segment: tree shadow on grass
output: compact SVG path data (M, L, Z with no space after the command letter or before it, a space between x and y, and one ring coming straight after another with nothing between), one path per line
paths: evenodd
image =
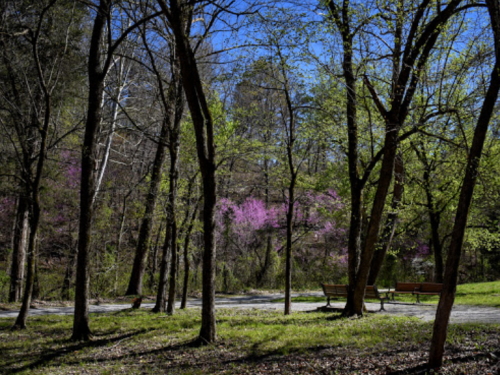
M500 350L492 353L477 353L464 356L461 356L447 359L446 362L451 363L458 364L462 363L475 362L489 358L497 358L497 363L500 355ZM421 375L430 374L430 369L426 363L412 367L387 373L387 375Z
M48 350L38 356L37 360L18 368L12 369L8 367L29 357L29 352L22 357L18 357L9 363L5 363L7 374L13 374L44 367L44 365L49 365L51 361L73 352L87 348L92 348L105 347L111 343L115 343L115 345L124 340L149 331L145 329L144 329L108 339L104 339L93 340L86 342L81 342L55 350ZM149 355L159 355L191 348L197 348L206 346L206 343L200 342L199 338L196 338L172 345L151 350L139 351L131 353L126 353L122 355L116 355L103 358L97 358L92 353L86 358L81 358L71 361L64 361L64 366L81 365L87 363L107 363L124 359L130 360ZM169 360L174 360L174 356L172 356ZM71 342L65 339L64 342ZM188 369L189 365L184 366Z
M111 338L103 338L101 339L74 343L68 340L60 340L72 344L59 349L54 350L50 349L40 354L36 360L21 367L13 369L6 368L7 373L15 374L27 370L35 369L49 363L55 359L76 351L86 348L95 348L105 346L111 343L118 342L123 340L148 331L144 329ZM17 357L12 363L6 363L7 366L21 361L24 357ZM27 361L31 356L29 352L25 356ZM80 364L80 361L76 362Z

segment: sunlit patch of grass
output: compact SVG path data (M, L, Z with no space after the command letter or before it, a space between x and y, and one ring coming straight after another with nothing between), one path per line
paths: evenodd
M240 309L222 309L217 311L217 325L219 340L216 344L198 348L190 343L198 336L201 321L199 308L177 311L175 315L154 314L147 310L129 310L113 313L91 315L91 326L94 335L93 340L87 343L76 343L68 340L71 334L72 316L48 316L29 319L29 328L24 331L12 331L8 329L13 323L13 319L0 319L0 369L9 373L40 374L67 374L76 373L107 374L135 373L154 374L162 373L185 374L213 373L224 363L242 362L244 369L246 361L269 356L300 355L325 350L346 350L353 353L380 353L425 345L430 339L432 325L415 318L397 317L380 314L369 314L361 319L342 318L337 314L319 312L297 313L285 316L280 312ZM454 344L484 345L486 331L498 332L499 325L451 325L447 341Z

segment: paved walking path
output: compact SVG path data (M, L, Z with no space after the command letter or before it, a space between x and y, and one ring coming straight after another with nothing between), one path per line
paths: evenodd
M279 298L284 298L282 294L273 294L271 295L248 296L225 298L216 298L216 308L229 308L275 310L283 310L283 304L270 302ZM451 316L451 322L456 323L495 323L500 324L500 308L463 305L454 306ZM436 305L399 303L385 303L385 312L380 312L386 314L417 317L427 321L432 321L435 317ZM55 314L53 315L72 315L74 311L74 307L54 307L50 308L30 309L29 315L32 316ZM111 305L90 305L90 313L101 313L117 311L130 308L130 304L115 304ZM311 311L326 305L326 297L325 302L309 303L292 303L292 311ZM18 311L0 311L0 318L14 318L18 316ZM201 299L192 299L188 301L187 306L193 308L201 308ZM380 303L366 303L367 307L370 312L374 312L380 310ZM345 306L345 301L332 303L332 307L341 309ZM319 293L294 294L294 296L321 296L323 293ZM143 303L141 308L150 309L155 305L151 303Z

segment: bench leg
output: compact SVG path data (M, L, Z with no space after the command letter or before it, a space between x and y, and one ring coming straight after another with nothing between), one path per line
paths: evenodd
M327 306L326 304L327 307L330 306L330 297L327 297Z
M417 294L417 303L420 303L419 296L419 294Z
M381 307L380 311L385 311L384 305L384 301L385 300L381 299Z

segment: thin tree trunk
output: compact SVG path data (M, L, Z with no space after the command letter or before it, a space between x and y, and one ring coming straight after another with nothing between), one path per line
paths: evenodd
M158 261L158 250L159 242L162 230L163 230L163 221L161 221L159 226L156 240L155 244L153 248L153 253L152 255L149 282L149 286L152 292L155 288L155 282L154 278L157 271Z
M195 130L198 158L203 179L204 205L203 213L204 231L203 276L202 305L202 319L199 342L203 344L215 342L217 338L215 314L215 276L216 254L215 231L216 181L216 165L215 156L214 125L199 73L194 53L186 34L189 30L190 22L186 23L186 19L190 20L192 15L184 13L186 8L182 9L178 0L169 0L170 7L167 6L164 0L159 0L158 2L169 21L175 38L176 49L180 64L183 85Z
M107 167L112 144L115 132L118 113L119 107L119 103L121 96L123 86L120 85L117 96L116 101L113 106L112 118L110 131L106 141L105 148L103 154L102 159L99 166L99 170L97 174L96 185L93 194L92 200L92 204L94 204L99 192L105 172ZM120 77L123 72L123 63L120 68ZM104 100L104 94L103 97Z
M438 283L442 283L443 281L444 267L442 249L442 244L439 237L440 218L440 214L437 210L432 194L430 190L430 178L429 173L427 170L424 174L424 179L425 189L427 200L427 207L430 221L431 237L433 251L435 264L434 277L434 281Z
M9 302L15 302L19 301L22 295L22 286L24 277L25 259L25 252L28 235L29 225L29 212L28 201L24 195L20 194L18 202L14 225L13 238L13 249L10 279Z
M262 287L267 272L271 264L272 239L270 229L266 234L266 248L264 264L260 271L258 272L257 277L256 283L257 287ZM265 202L266 210L270 209L269 208L269 163L266 150L264 150L264 170L265 192Z
M189 226L186 232L184 242L184 280L182 296L181 304L180 308L185 310L187 303L187 299L189 278L190 264L188 253L189 253L189 247L191 235L198 209L198 204L196 204L195 208L192 214L190 221Z
M356 77L354 73L353 62L353 39L354 35L351 31L350 11L348 2L343 3L342 9L339 9L333 1L326 3L329 7L332 20L339 30L341 34L343 42L343 74L346 86L346 111L347 117L348 155L348 166L351 197L351 211L349 228L348 249L348 294L344 314L348 315L353 308L354 299L354 287L356 283L356 273L358 268L361 243L362 213L362 200L363 186L359 178L358 157L357 97Z
M120 217L120 222L118 230L117 239L117 243L115 253L115 277L114 294L116 298L117 294L118 284L119 270L119 261L121 250L123 234L123 230L125 226L125 221L127 209L127 200L132 190L124 196L123 200L122 211Z
M96 186L96 138L97 130L102 118L102 101L104 93L104 81L111 64L113 53L128 34L152 18L156 17L159 13L152 14L143 18L128 28L112 43L111 38L107 40L108 44L106 53L102 63L101 58L103 54L101 50L105 26L112 27L112 23L106 23L111 17L111 8L114 2L110 0L100 0L96 10L90 43L88 62L89 89L87 115L82 152L80 203L80 215L78 249L75 296L75 309L72 340L88 340L91 336L88 311L89 279L88 265L91 239L92 220L94 211L93 198L93 191Z
M422 143L421 147L424 148L422 152L412 142L412 146L414 150L424 167L423 180L423 187L426 195L427 203L427 211L429 215L431 235L431 242L430 244L433 249L435 269L434 270L434 282L443 283L443 276L444 270L442 248L442 244L439 237L440 217L440 213L437 208L435 202L431 189L431 181L430 176L434 168L432 167L427 158L426 151Z
M96 133L102 118L102 109L101 104L104 92L104 80L107 73L101 67L101 43L106 23L106 18L110 11L111 4L110 0L100 0L96 14L90 44L88 63L89 89L87 117L82 153L80 201L80 214L75 292L75 307L72 340L88 340L91 336L89 324L89 272L88 267L91 237L92 218L94 210L93 199L93 191L96 186L95 180L96 160Z
M160 274L156 302L154 308L151 310L154 312L166 312L166 288L168 277L168 260L169 252L171 244L171 233L172 229L170 220L167 216L167 221L165 237L162 253L162 257L160 265Z
M383 158L379 181L373 204L366 238L364 242L363 252L356 277L356 282L354 292L352 309L347 315L363 315L364 293L371 265L373 254L378 237L379 230L388 191L391 183L396 153L397 141L397 133L396 129L389 127L386 134L385 144L386 150Z
M404 189L404 166L401 152L399 152L396 158L394 171L395 177L393 196L391 206L391 211L388 215L381 237L378 247L375 251L373 258L367 283L369 285L374 285L381 269L387 252L391 247L398 217L400 203L401 201Z
M51 96L44 85L45 106L44 123L42 129L40 129L41 137L41 141L35 177L31 184L31 191L32 191L30 204L31 208L30 227L30 233L27 252L28 258L28 265L26 283L25 285L22 306L13 328L20 329L26 328L26 322L31 301L35 277L36 245L41 213L40 198L40 191L42 175L47 151L47 141L51 115ZM38 61L36 49L37 47L35 43L34 47L35 53L35 60Z
M175 126L171 133L170 142L170 156L171 162L170 181L171 199L170 204L171 236L171 256L168 298L167 311L168 314L174 314L175 310L176 289L177 279L178 253L178 246L177 242L178 234L176 210L177 183L178 179L178 164L179 142L179 136L180 126ZM176 135L171 134L176 132ZM180 125L180 120L178 124Z
M30 306L34 282L35 268L35 263L36 235L36 231L30 233L27 255L28 256L27 263L27 274L22 304L21 308L15 323L13 329L26 329L26 322ZM37 224L35 225L36 218L34 218L31 227L39 226Z
M61 293L61 298L64 300L70 300L70 294L71 282L73 278L75 262L77 257L78 245L75 243L75 247L70 250L71 251L66 268L65 276L63 282Z
M39 299L40 297L40 292L39 271L39 264L38 259L36 256L35 258L34 277L32 293L32 300ZM37 241L36 243L37 249L35 249L35 254L39 253L38 252L39 242Z
M285 276L285 299L284 314L287 315L291 314L291 299L292 277L292 229L294 210L294 200L295 176L293 176L289 187L289 199L287 212L286 217L286 253Z
M271 233L267 233L266 236L266 249L264 259L264 263L258 273L256 283L257 287L262 287L265 281L266 275L269 271L271 264L272 241Z
M458 278L458 271L469 210L477 178L483 148L489 125L495 106L500 88L500 5L498 0L486 0L487 7L490 15L494 38L496 60L491 76L491 80L477 123L472 144L468 157L467 165L459 199L455 220L448 252L443 287L435 319L429 357L429 368L437 368L442 365L444 349L451 310L453 306Z
M151 181L148 194L146 198L145 212L141 223L138 241L132 270L126 295L141 295L142 291L143 278L151 236L151 232L153 224L153 217L156 206L162 175L161 171L166 157L166 146L168 135L168 129L172 120L167 116L163 122L152 171Z
M415 14L405 48L401 49L401 38L395 38L395 44L396 56L403 51L402 65L397 60L393 67L393 77L397 77L397 81L393 82L393 87L394 94L390 101L390 111L387 110L365 74L364 78L365 84L370 92L374 103L382 116L386 120L384 147L379 180L372 207L367 233L362 250L360 262L355 279L354 292L351 305L347 304L343 315L351 316L363 314L364 296L374 251L379 235L379 231L387 195L391 182L395 161L400 129L404 124L420 79L420 75L443 28L441 26L446 23L462 0L452 0L435 17L424 25L424 31L420 34L416 34L425 13L428 3L422 3ZM397 11L398 17L404 17L404 8L399 1ZM413 44L414 36L417 41Z

